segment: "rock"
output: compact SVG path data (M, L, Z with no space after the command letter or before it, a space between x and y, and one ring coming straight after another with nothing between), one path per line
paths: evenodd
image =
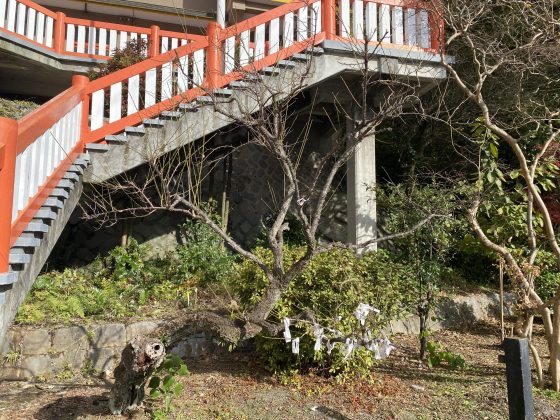
M86 349L76 348L78 349L71 349L63 353L55 359L53 359L53 362L55 370L59 370L64 368L67 366L73 369L79 369L83 367L88 353Z
M23 371L23 375L28 378L31 378L51 372L51 361L49 357L44 355L37 355L24 358L21 364L21 370Z
M73 326L75 327L64 328L54 331L53 339L52 350L56 352L64 352L77 347L85 349L89 346L88 336L86 328L83 326Z
M38 329L40 330L29 330L23 331L22 350L22 354L35 355L48 353L51 347L51 340L49 332L46 330Z
M157 322L151 321L141 321L128 325L126 329L126 340L131 341L134 337L139 336L148 336L158 329L159 325Z
M156 369L162 362L165 356L165 349L163 343L156 339L141 337L135 337L125 348L122 353L120 363L114 371L115 382L112 388L109 403L110 410L113 414L118 415L138 407L144 398L144 389L146 383Z
M102 372L108 369L113 369L116 353L114 349L108 348L95 348L90 351L88 355L88 359L91 364L92 368L99 372Z
M94 332L93 345L96 348L114 347L118 347L123 348L126 344L126 329L124 324L107 324L103 325L98 325L93 328Z

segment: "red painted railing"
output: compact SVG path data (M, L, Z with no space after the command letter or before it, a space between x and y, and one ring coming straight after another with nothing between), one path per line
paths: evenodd
M74 76L72 87L19 121L0 118L0 273L8 270L9 249L58 183L76 156L84 150L87 143L102 142L106 135L119 133L127 126L136 125L163 112L244 77L247 72L256 72L328 39L344 42L372 42L391 47L432 52L439 52L443 30L438 14L420 2L392 0L367 1L333 0L309 0L289 3L225 29L214 23L209 24L207 37L191 38L192 42L179 46L183 39L156 27L136 32L168 43L151 42L149 59L91 82L82 76ZM36 9L58 23L53 34L55 48L61 48L60 40L67 24L86 26L84 21L66 20L59 14L55 17L45 9ZM118 31L120 26L95 23L91 27ZM26 0L16 0L27 7L33 3ZM0 7L0 27L4 22ZM95 56L100 56L98 45Z
M123 48L127 42L136 39L142 39L149 43L152 56L158 55L161 49L171 49L173 45L176 47L185 43L206 38L199 35L188 34L180 32L162 31L156 26L147 28L67 17L64 13L60 12L55 13L29 0L0 0L0 31L6 32L31 43L64 56L73 57L85 57L97 59L106 59L111 56L116 48Z

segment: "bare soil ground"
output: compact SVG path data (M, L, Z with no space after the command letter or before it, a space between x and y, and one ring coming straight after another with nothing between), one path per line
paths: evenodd
M188 363L191 375L183 379L185 387L172 418L184 419L507 419L507 407L504 365L497 361L500 353L498 328L494 325L476 325L464 331L441 331L432 337L454 352L464 355L468 367L460 372L443 368L428 368L417 360L417 344L414 337L394 337L398 348L389 359L375 368L373 380L342 383L313 375L295 376L286 385L264 371L252 354L240 352L206 360ZM98 379L76 377L66 381L54 383L0 383L0 419L93 419L120 418L110 416L107 405L110 382ZM560 419L560 396L554 393L538 391L533 394L537 419ZM122 418L149 419L151 415L149 407ZM535 339L540 351L544 353L544 341L537 327Z

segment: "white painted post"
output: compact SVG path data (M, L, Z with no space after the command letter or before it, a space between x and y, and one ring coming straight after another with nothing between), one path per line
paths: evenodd
M417 37L416 10L412 8L408 8L406 11L405 17L406 39L407 45L412 46L417 46L418 42Z
M284 16L283 41L283 47L286 48L292 45L294 40L294 17L293 12L289 12Z
M367 38L369 42L377 41L377 30L378 26L377 11L377 4L373 2L367 2L366 5L366 11L365 9L366 14L365 18Z
M5 19L6 21L6 0L0 0L0 28L5 28L6 26Z
M53 32L54 22L53 18L47 16L46 20L46 24L45 41L46 46L52 48L53 46Z
M126 31L120 31L119 42L119 47L121 50L125 48L128 40L127 38L128 34Z
M146 71L145 84L146 82L145 93L145 107L147 108L155 104L156 98L156 80L157 72L155 68Z
M341 0L339 5L340 15L340 36L344 38L349 38L350 36L351 23L350 20L350 0Z
M96 38L97 33L97 29L96 28L92 26L93 27L89 27L88 36L88 54L95 55L96 55L96 48L97 36Z
M298 11L297 28L297 41L303 41L308 39L308 6L306 5L301 7Z
M254 60L256 61L264 58L265 54L265 31L266 27L264 23L256 27L255 32L255 53Z
M7 23L6 28L10 31L14 32L15 30L17 5L16 0L9 0L8 4Z
M217 0L217 9L216 7L217 13L217 22L220 26L221 28L225 28L226 24L226 0Z
M108 55L107 50L107 33L106 29L102 28L99 31L98 50L98 54L102 56L106 56Z
M399 45L404 45L404 26L403 7L395 6L392 11L393 12L392 25L392 43Z
M205 75L204 66L204 56L205 50L201 49L194 52L193 57L194 60L193 65L193 79L195 86L200 86L202 83Z
M187 92L188 88L189 79L188 76L188 62L189 58L187 54L179 59L180 64L178 70L178 80L177 78L179 93Z
M69 52L74 52L75 31L75 27L72 23L67 25L66 38L66 45L65 50Z
M104 90L100 90L92 93L91 118L91 130L95 130L103 126L104 110L104 103L105 95Z
M139 92L140 76L136 75L128 78L128 88L127 111L127 116L135 113L140 109L139 102Z
M81 25L78 26L77 45L77 52L80 53L85 53L85 41L86 35L85 26Z
M359 40L364 40L364 19L363 15L364 9L363 0L354 0L353 9L353 37Z
M391 38L391 21L390 23L391 17L390 6L386 4L382 4L380 7L379 16L379 24L378 29L379 27L378 36L380 42L390 42Z
M37 24L36 37L36 41L41 44L45 44L45 15L42 13L38 13L37 16Z
M27 20L26 37L31 40L35 40L36 18L36 12L35 10L30 8L27 16Z
M240 34L240 66L242 67L248 64L249 62L249 52L250 48L249 45L250 33L249 31L245 31Z
M280 21L278 17L270 21L269 30L269 54L272 54L278 52L280 48L280 38L279 33Z
M122 84L123 83L119 82L114 84L110 86L110 105L109 122L112 122L120 120L122 116Z
M23 3L19 3L18 5L17 14L17 23L16 32L20 35L24 35L25 33L25 29L26 7Z
M112 57L113 53L117 46L117 31L115 30L110 30L109 35L109 51L108 55Z
M322 30L322 25L321 4L321 0L316 2L312 4L312 9L311 13L312 13L311 19L312 23L312 34L314 35L318 35Z
M224 46L225 50L224 64L225 74L227 74L233 71L235 67L235 37L230 37L226 39Z

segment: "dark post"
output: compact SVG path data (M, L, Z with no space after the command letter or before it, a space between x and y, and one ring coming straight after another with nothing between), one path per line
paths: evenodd
M503 345L505 353L505 357L508 395L509 415L510 420L534 420L531 378L531 371L529 361L529 355L528 342L526 338L505 338Z

